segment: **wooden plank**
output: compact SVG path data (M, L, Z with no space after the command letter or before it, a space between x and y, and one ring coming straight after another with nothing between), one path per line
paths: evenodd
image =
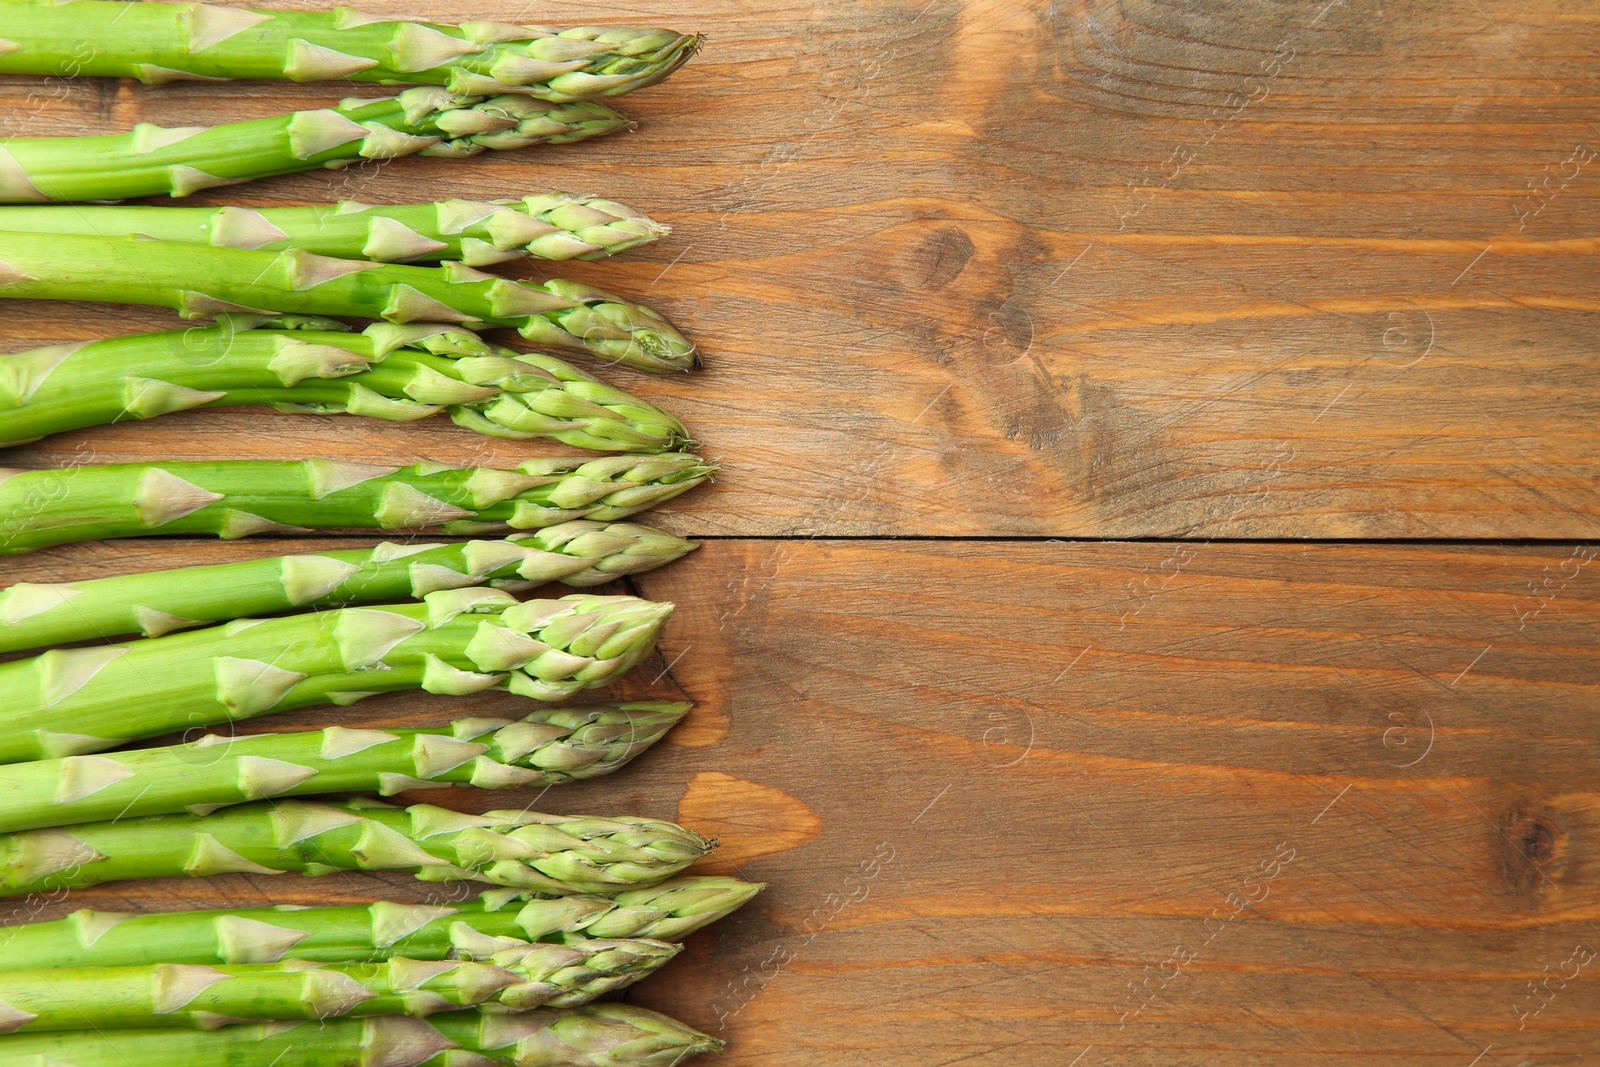
M618 377L679 409L728 466L719 486L681 503L685 531L722 533L1294 537L1592 537L1597 511L1594 225L1596 24L1579 8L1553 3L1347 3L1013 4L992 0L749 5L646 0L624 7L584 7L584 19L693 25L711 32L712 44L678 77L624 103L644 124L631 136L457 163L419 160L280 179L195 196L196 204L493 197L554 185L607 192L675 223L673 238L614 263L562 265L558 273L612 285L664 309L704 343L711 369L693 378ZM8 459L19 464L225 453L511 459L526 450L444 426L382 426L226 411L67 435ZM327 85L141 85L8 79L0 87L0 133L114 132L142 120L181 125L325 104L341 91ZM27 303L0 311L0 343L10 348L171 324L167 313ZM450 17L506 17L503 5L454 4ZM402 0L374 0L373 11L417 10Z
M1593 861L1599 616L1591 547L747 540L737 535L1592 538L1596 512L1594 236L1594 21L1581 9L1545 2L1124 5L968 2L741 5L650 1L583 14L585 20L703 26L713 45L674 81L624 102L643 127L628 137L452 164L417 159L197 195L195 203L486 198L553 186L607 192L676 224L673 238L619 261L517 272L598 281L656 304L704 342L711 367L699 377L614 376L681 412L729 467L719 481L650 517L685 534L735 535L627 588L680 604L665 646L621 691L689 694L701 707L673 737L621 776L545 794L417 793L408 798L479 810L508 804L675 816L723 840L706 867L772 882L769 891L631 996L730 1037L729 1065L1482 1064L1580 1059L1595 1045L1600 899ZM233 455L496 462L537 450L444 427L216 410L72 434L6 456L17 465ZM0 134L119 131L140 120L179 125L323 105L343 92L320 85L165 86L6 79L0 87ZM0 901L12 921L77 908L175 908L237 903L460 899L469 889L350 872L318 879L235 877L102 886L61 901ZM156 540L70 547L4 562L2 580L59 580L359 541L280 538L240 544ZM520 702L499 693L452 699L407 694L242 723L241 730L437 723L455 714L513 714ZM172 325L164 311L16 302L0 309L0 346L15 348ZM471 2L448 16L507 18L506 8Z
M670 974L642 985L632 997L730 1037L727 1066L986 1064L1308 1064L1465 1063L1548 1062L1592 1048L1600 985L1571 978L1575 946L1600 950L1600 878L1596 872L1600 593L1588 548L1301 545L979 544L721 540L635 584L642 593L680 605L657 666L637 671L636 688L687 692L701 703L687 727L622 775L545 794L541 807L677 815L725 842L708 866L772 883L754 906L697 938ZM135 884L78 891L66 906L168 907L265 900L439 899L449 888L352 874ZM503 694L466 698L396 697L257 720L252 726L439 721L449 711L507 711ZM103 549L76 548L13 561L16 578L96 574L115 564ZM478 810L533 801L527 792L486 797L463 790L444 802ZM195 556L212 560L257 549L204 542Z

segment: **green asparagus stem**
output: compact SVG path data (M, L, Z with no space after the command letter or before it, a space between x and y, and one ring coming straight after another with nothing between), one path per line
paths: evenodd
M496 277L459 263L430 267L328 258L296 249L279 252L75 234L0 232L0 297L93 300L173 307L192 320L222 313L337 315L407 322L447 322L486 327L513 327L534 343L579 349L649 370L680 370L694 366L695 348L659 314L607 292L573 282L553 280L538 285Z
M511 1015L466 1011L441 1013L422 1020L393 1015L366 1019L335 1019L285 1028L283 1024L229 1026L212 1033L173 1029L84 1030L0 1036L0 1061L20 1067L169 1067L178 1062L213 1067L589 1067L675 1067L698 1053L721 1050L723 1042L657 1013L626 1004L606 1003L565 1010L542 1009Z
M456 721L447 729L354 730L341 727L299 733L240 736L204 735L184 745L20 763L0 768L0 832L186 811L205 812L227 805L272 797L370 790L385 796L407 791L469 784L480 788L543 787L610 774L653 744L689 711L687 703L639 702L588 707L540 709L521 721L483 717Z
M545 1005L574 1007L641 979L676 955L680 947L645 939L615 940L575 938L566 943L527 945L498 953L492 963L453 960L423 961L397 956L382 962L318 964L293 959L280 963L210 966L166 962L144 966L68 968L0 973L0 1033L113 1028L178 1027L211 1031L232 1023L397 1015L419 1017L466 1006L484 1005L486 1010L521 1011Z
M436 527L446 533L467 535L548 527L583 517L603 522L622 518L674 497L707 479L715 467L693 455L670 453L645 457L555 458L529 460L514 469L448 467L430 462L399 468L316 458L301 461L235 460L87 466L59 470L19 471L0 469L0 553L14 553L69 542L150 534L207 533L230 539L263 532L337 528L410 529Z
M576 594L556 600L519 601L498 590L463 588L429 593L423 602L323 611L271 619L247 619L206 629L119 644L53 651L0 665L0 689L7 697L0 714L0 764L102 751L141 738L316 704L348 704L378 693L417 687L438 694L461 695L497 687L538 700L559 701L617 679L653 648L673 605L630 598ZM245 775L238 785L247 796L273 796L316 771L269 760ZM68 768L78 783L62 791L86 796L118 774L104 761L90 761Z
M560 1064L575 1067L672 1067L701 1052L722 1050L722 1041L690 1029L664 1015L628 1005L612 1003L561 1013L542 1009L519 1016L466 1012L440 1013L432 1027L464 1049L475 1051L498 1063L522 1067L553 1067ZM444 1067L445 1058L426 1061L427 1067Z
M373 206L347 200L331 206L250 209L236 206L195 208L135 206L0 207L0 231L142 236L160 240L274 251L296 248L324 256L392 262L459 260L475 267L530 257L546 260L600 259L649 243L669 233L669 227L613 200L554 192L529 195L519 200L473 201L454 199L427 204Z
M53 4L46 0L14 0L6 5L0 72L46 75L132 77L153 85L178 80L272 79L302 81L340 79L386 83L440 84L460 93L518 92L557 102L617 96L662 81L692 55L700 39L668 30L593 26L564 29L481 21L447 24L369 15L343 7L325 11L244 9L203 4L114 3L91 0Z
M24 443L53 433L206 406L268 404L285 411L365 415L393 421L415 421L447 410L457 424L493 436L515 439L543 437L599 451L660 452L689 445L688 432L674 416L555 357L492 346L470 331L451 326L379 323L358 334L332 320L291 316L268 319L235 315L216 325L44 348L0 358L0 446Z
M411 155L462 159L490 150L573 142L630 128L629 121L609 106L593 102L548 104L524 95L459 96L432 86L406 90L393 98L347 98L334 107L208 127L165 128L142 122L125 134L73 137L21 137L0 139L0 202L15 203L116 199L160 195L183 197L204 189L319 168L337 169L366 159L385 160ZM9 18L15 0L6 0L5 13Z
M710 850L712 843L675 824L634 817L558 816L512 809L471 815L423 804L402 809L366 799L329 804L286 799L233 806L205 815L165 815L27 831L0 836L0 896L59 890L127 879L245 872L266 875L295 871L317 876L343 869L408 871L422 881L474 880L521 890L548 893L609 893L664 881Z
M576 938L645 938L675 942L731 913L754 897L764 886L726 877L686 876L611 896L573 895L525 900L513 890L490 890L477 900L449 905L381 903L319 907L286 906L141 914L80 910L63 919L8 927L0 931L0 972L55 967L112 967L169 963L215 965L277 962L292 953L295 959L323 963L388 959L393 955L422 960L459 959L485 960L540 940L570 943Z
M695 549L694 543L643 525L573 520L515 539L444 544L380 544L373 548L265 558L64 583L16 583L0 592L0 653L139 633L149 637L216 622L284 612L298 607L334 607L417 598L438 590L484 584L517 593L553 580L583 588L659 567Z

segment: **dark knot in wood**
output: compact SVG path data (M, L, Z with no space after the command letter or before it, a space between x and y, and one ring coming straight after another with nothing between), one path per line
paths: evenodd
M1567 837L1558 814L1538 801L1517 803L1504 810L1499 820L1498 852L1502 878L1514 894L1531 904L1540 900L1553 888L1564 866Z

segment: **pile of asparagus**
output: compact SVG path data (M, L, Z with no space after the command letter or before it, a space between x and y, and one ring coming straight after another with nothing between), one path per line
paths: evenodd
M694 54L699 38L658 29L424 23L357 12L254 10L197 3L0 0L0 73L176 80L345 79L411 87L320 109L212 127L138 127L118 136L0 138L0 203L0 250L0 296L157 304L211 324L0 356L0 448L96 425L224 404L412 421L443 413L461 428L506 439L544 438L603 455L531 458L510 468L329 459L180 461L0 472L0 554L105 537L206 533L226 538L327 529L432 530L468 540L415 540L54 583L16 582L0 591L0 653L30 653L0 666L0 894L49 903L79 887L137 878L382 871L485 890L414 901L131 914L80 909L61 919L0 927L0 1062L38 1067L164 1067L183 1061L245 1067L667 1067L722 1043L653 1011L594 999L644 978L676 955L684 937L750 901L761 885L685 872L714 845L691 829L648 817L556 814L471 801L484 814L376 799L430 789L544 788L613 773L661 738L690 710L679 701L571 703L618 678L653 651L673 605L587 589L672 562L695 544L628 518L705 482L714 471L675 416L548 351L498 346L479 331L510 327L529 343L658 373L694 369L696 347L653 309L569 280L523 283L478 269L519 259L600 259L661 238L668 227L615 200L557 192L426 204L187 208L107 203L410 154L443 158L593 137L630 127L603 99L660 82ZM236 722L293 708L342 705L406 688L454 696L499 689L518 710L421 729L332 725L304 732L239 734ZM557 598L518 599L549 581L579 590Z

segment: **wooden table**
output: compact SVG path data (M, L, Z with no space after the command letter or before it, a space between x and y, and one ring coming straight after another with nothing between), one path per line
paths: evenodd
M662 525L705 541L699 553L632 586L680 606L660 657L633 688L698 700L692 720L624 775L543 798L548 807L675 816L723 840L708 868L772 883L764 895L631 995L729 1038L725 1067L1497 1064L1592 1063L1600 1059L1599 616L1595 206L1600 177L1594 8L1541 0L1069 3L921 0L771 5L759 16L731 0L526 8L472 0L437 16L663 23L709 31L713 42L681 75L624 103L642 125L632 136L456 163L420 160L287 178L193 198L254 205L504 196L550 187L605 192L672 222L673 237L621 260L559 267L659 306L703 343L709 368L695 377L614 376L682 413L726 468L718 482L655 513ZM227 410L73 433L12 453L14 465L236 455L508 461L530 450L452 427ZM73 84L8 80L3 132L93 132L260 115L343 96L335 86ZM428 895L406 879L351 875L148 883L80 891L70 904L141 908ZM5 579L50 580L303 549L302 540L154 541L80 546L5 562ZM0 309L10 348L170 326L166 312L33 302ZM256 725L437 723L453 712L512 708L503 696L386 698ZM445 802L478 810L528 801L461 793Z

